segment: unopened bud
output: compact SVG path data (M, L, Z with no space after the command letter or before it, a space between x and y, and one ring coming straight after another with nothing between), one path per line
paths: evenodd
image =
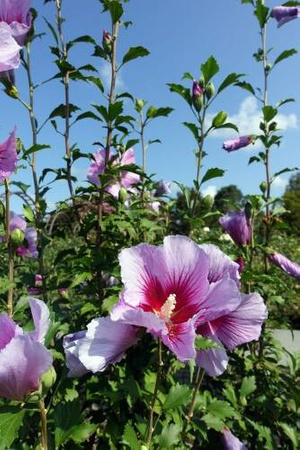
M68 299L68 290L66 288L62 287L63 288L59 288L58 291L59 295L64 298Z
M252 215L252 205L250 201L247 201L245 206L244 210L247 220L250 220Z
M20 98L19 97L18 89L12 84L10 84L6 87L5 92L6 94L12 98L16 99Z
M198 83L202 89L203 89L205 85L205 81L203 76L201 76L198 82Z
M42 375L41 380L41 385L42 393L43 395L47 394L47 393L55 383L57 377L56 372L53 366L51 366L51 368L46 372Z
M203 104L203 91L200 85L195 81L193 82L192 93L192 101L195 108L197 112L200 112L202 108Z
M127 190L123 187L122 187L119 192L119 199L123 204L127 199Z
M13 245L17 247L23 243L24 239L24 233L23 231L19 229L16 229L12 231L10 235L10 241Z
M265 181L261 183L260 186L259 186L262 193L265 193L267 189L267 184Z
M266 65L266 71L270 71L272 68L272 64L268 63Z
M205 89L205 92L208 99L209 99L214 96L215 92L215 88L212 82L210 81L207 85Z
M144 107L145 103L142 99L137 99L135 102L135 109L138 113L142 112Z
M207 195L203 198L203 202L206 207L210 210L212 207L214 203L214 199L211 195Z
M0 219L4 219L5 215L5 208L4 204L0 201Z
M112 52L112 45L113 39L111 35L108 31L104 30L103 29L103 33L102 42L103 48L106 53L109 54Z
M215 116L212 122L213 127L215 127L217 128L223 125L226 121L227 117L227 113L223 111L221 111Z
M271 124L269 126L269 131L275 131L277 128L277 123L274 121L275 122L271 122Z

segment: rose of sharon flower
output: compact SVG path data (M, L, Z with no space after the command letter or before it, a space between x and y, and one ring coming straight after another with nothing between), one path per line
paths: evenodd
M20 52L21 48L12 36L9 28L7 25L0 22L0 77L4 76L5 77L10 77L10 71L19 67L20 63Z
M31 14L29 11L31 0L1 0L0 5L0 28L4 22L9 26L10 32L12 36L20 46L24 45L27 35L31 27Z
M139 331L136 327L112 321L110 317L93 319L87 327L87 331L83 331L68 335L64 337L63 344L66 356L66 364L69 370L68 376L73 377L80 376L89 371L96 372L103 372L109 364L119 362L123 357L126 350L138 341Z
M138 329L143 328L153 335L159 337L162 341L176 356L181 362L196 358L196 362L206 369L207 365L203 360L205 356L196 352L195 341L197 334L210 337L216 342L223 343L230 349L242 343L258 339L263 321L266 317L266 310L261 297L257 294L242 295L239 290L239 280L238 265L214 246L199 246L185 236L167 236L162 245L157 247L145 243L122 251L119 258L124 289L117 304L109 317L96 319L90 323L85 335L67 337L71 342L65 342L66 355L71 354L73 370L69 362L69 369L74 372L74 365L81 363L86 369L94 372L104 370L108 364L119 360L127 349L138 340ZM213 376L224 370L224 361L228 360L225 350L221 348L221 352L213 355L215 366L220 359L218 370L207 370Z
M235 436L234 436L228 428L224 428L222 432L222 440L224 445L224 449L227 450L247 450L246 446Z
M29 302L35 327L35 331L24 334L23 330L5 313L0 314L0 396L9 399L23 401L25 396L39 389L39 382L41 375L47 371L52 365L52 357L50 352L43 345L45 336L49 327L49 311L44 302L31 298Z
M233 151L238 150L241 148L245 147L254 142L255 138L252 136L242 136L235 139L229 140L224 142L222 148L229 152Z
M26 258L31 258L36 259L38 258L37 239L37 232L34 228L28 227L25 231L25 238L27 242L27 246L23 245L17 248L17 255Z
M17 166L17 153L15 137L15 129L10 135L8 139L0 145L0 183L2 183L5 179L9 178L16 168Z
M272 9L272 17L274 17L278 24L278 27L280 27L286 23L292 20L300 17L300 7L294 6L296 7L290 6L279 6Z
M122 187L128 190L132 188L134 184L138 183L140 179L139 175L131 172L125 171L121 171L119 180L113 183L106 189L110 194L116 198L118 198L119 192ZM105 165L105 149L98 149L94 155L94 162L90 165L87 176L88 180L98 186L100 185L99 175L104 173ZM119 157L114 160L113 164L123 166L133 164L135 164L135 157L133 148L129 148ZM112 159L114 155L111 151L108 159Z
M300 280L300 265L296 263L293 262L283 255L277 252L274 253L269 255L268 257L270 261L282 270L291 276L297 279L298 280Z
M249 245L251 241L252 228L251 224L244 211L230 211L224 216L219 219L219 222L223 229L228 233L235 243L236 245L240 246L245 245Z

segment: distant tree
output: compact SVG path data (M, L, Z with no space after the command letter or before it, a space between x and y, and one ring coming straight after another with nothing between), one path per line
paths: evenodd
M284 207L290 212L285 215L286 221L290 227L292 232L300 236L300 174L299 172L292 176L291 176L283 197Z
M233 205L241 205L243 201L243 195L240 189L235 185L227 185L229 186L222 187L217 193L214 200L214 204L216 209L223 213L225 213L232 209L233 209Z

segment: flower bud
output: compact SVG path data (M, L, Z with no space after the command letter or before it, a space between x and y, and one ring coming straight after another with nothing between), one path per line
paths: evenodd
M144 100L140 99L137 99L135 102L135 110L139 113L141 113L143 109L145 104Z
M123 204L127 199L127 190L123 187L122 187L119 192L119 199Z
M269 126L269 131L275 131L277 127L277 122L273 121L275 122L271 122L271 124Z
M18 229L15 229L11 232L10 237L10 241L13 245L17 247L23 243L24 239L24 233L22 230Z
M4 204L0 201L0 219L4 219L5 215L5 208Z
M226 121L227 117L227 113L223 111L221 111L215 116L212 122L212 126L217 128L223 125Z
M214 203L214 199L211 195L207 195L203 198L203 202L206 207L210 210L212 207Z
M245 205L245 206L244 210L247 221L248 220L249 222L252 216L252 206L251 202L247 201Z
M203 76L201 76L198 82L198 83L202 89L203 89L205 85L205 81Z
M68 299L68 292L66 288L62 287L63 288L59 288L58 291L59 295L64 298Z
M108 31L104 30L103 29L103 33L102 42L103 48L106 53L109 54L112 52L112 45L113 39L111 35Z
M49 370L42 375L41 379L41 383L42 395L48 394L47 393L55 383L57 377L56 372L53 366L51 366Z
M259 186L262 193L265 193L267 188L267 184L265 181L261 183L260 186Z
M200 112L202 108L203 104L203 91L200 85L195 81L193 82L192 93L192 101L195 108L197 112Z
M205 92L208 99L209 99L214 96L215 92L215 88L212 82L210 81L207 85L205 89Z
M20 98L19 97L18 89L12 84L10 84L6 87L5 92L6 94L12 98L16 99Z

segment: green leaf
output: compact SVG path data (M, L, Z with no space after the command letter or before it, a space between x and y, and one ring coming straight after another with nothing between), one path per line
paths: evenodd
M45 21L52 34L57 46L59 45L59 41L56 31L49 21L44 17L43 18Z
M187 122L183 122L183 125L189 129L193 135L194 137L197 141L198 143L199 137L199 131L197 126L195 125L197 124Z
M191 95L190 94L190 90L179 84L171 83L167 83L167 84L169 87L171 92L174 92L178 94L190 105L192 105Z
M188 386L184 385L177 384L171 388L169 393L166 398L162 408L166 410L179 407L184 405L188 403L189 401L190 394L190 390Z
M210 57L209 57L205 63L201 65L201 69L205 82L206 85L211 78L212 78L219 72L220 68L218 63L216 59L212 56Z
M165 448L170 449L179 442L181 430L181 426L178 424L174 424L164 427L159 439L159 448Z
M85 78L87 79L86 80L92 83L97 87L98 87L101 92L103 93L104 91L104 87L102 82L100 78L93 76L89 76Z
M50 145L38 144L36 144L32 146L23 153L23 158L25 158L29 155L38 151L45 149L50 148Z
M291 102L295 102L295 99L293 98L288 98L286 99L285 99L279 102L276 106L278 108L282 106L287 103Z
M18 431L22 423L25 412L25 410L20 410L20 407L16 406L8 406L6 407L4 406L0 408L0 437L1 435L0 444L0 450L8 449L12 449L11 445L12 445L13 441L18 437Z
M153 106L151 106L147 111L146 115L148 116L146 117L153 119L153 118L162 117L167 117L173 110L173 108L168 107L164 107L156 108Z
M232 129L236 131L237 132L239 132L238 128L235 124L228 122L218 127L218 129Z
M214 341L206 337L199 335L198 334L195 340L195 349L198 350L205 350L211 348L216 348L219 346Z
M141 446L138 440L137 435L133 427L130 423L127 423L125 427L124 432L122 438L122 443L128 445L131 450L140 450Z
M90 43L96 45L96 42L91 36L87 35L83 35L67 43L67 46L66 44L67 50L68 50L74 46L74 44L79 43Z
M128 62L140 57L144 57L149 55L150 53L147 49L141 46L136 46L138 47L131 47L128 51L124 56L123 59L122 64L126 64Z
M251 84L247 82L243 81L235 83L235 86L237 86L249 92L253 95L255 95L255 91Z
M291 441L295 449L299 448L298 445L297 429L285 423L281 422L279 422L279 425L282 429L286 435Z
M231 384L227 384L229 385L226 385L226 389L223 390L223 393L225 397L236 409L238 408L238 404L237 399L234 388Z
M75 276L74 280L73 281L70 286L70 288L72 288L86 281L91 279L92 277L91 273L87 272L83 272Z
M294 55L295 54L297 54L297 50L293 48L294 49L285 50L278 56L274 62L273 66L274 66L280 62Z
M262 109L264 119L266 122L270 122L277 114L278 113L277 109L269 105L265 106Z
M33 210L31 209L29 205L23 205L23 213L25 218L30 222L34 222L35 219Z
M122 101L118 101L114 103L109 105L108 114L108 116L109 120L113 121L114 120L123 112L123 103Z
M244 74L230 73L223 81L220 85L217 91L217 95L218 94L226 88L231 85L237 83L240 77L244 76Z
M256 8L254 13L256 16L258 20L261 27L262 28L264 27L267 21L269 10L270 9L263 4L263 0L257 0L256 4Z
M211 168L207 170L207 171L203 177L201 181L201 185L202 184L207 181L214 178L221 177L224 175L225 171L225 170L218 168Z
M66 442L70 439L74 431L76 435L76 428L81 425L81 410L79 401L76 400L71 402L61 403L56 406L54 411L55 433L55 445L58 447Z
M223 111L218 112L212 121L212 126L215 128L220 128L225 122L227 118L227 114Z
M66 111L66 106L65 104L61 104L53 110L49 116L49 119L56 117L66 118L67 110ZM73 113L81 109L77 106L73 104L69 104L69 117L71 117Z
M272 178L271 181L272 182L274 181L276 177L284 173L287 173L295 171L300 170L298 167L293 167L295 168L285 168L275 173Z
M187 79L193 81L194 79L194 78L191 73L187 72L185 72L182 77L181 79L184 80L182 79Z
M221 419L210 413L208 413L201 418L201 420L205 422L208 428L211 428L219 432L224 428L225 424Z
M92 119L99 121L102 121L102 119L94 113L91 111L87 111L77 116L75 122L89 118Z
M115 24L122 16L124 12L123 8L119 0L103 0L102 2L104 5L104 11L109 11L111 16L112 22Z
M252 164L254 162L261 162L261 159L257 156L253 156L249 158L248 165Z
M229 417L233 417L237 414L235 410L228 402L220 400L214 399L213 400L207 407L207 411L220 419L224 419Z
M75 427L70 436L73 441L77 443L82 443L86 441L90 438L91 435L95 433L98 427L98 425L97 424L89 423L83 423Z
M249 377L244 377L240 388L240 396L242 397L246 397L248 396L256 390L256 383L254 375Z

